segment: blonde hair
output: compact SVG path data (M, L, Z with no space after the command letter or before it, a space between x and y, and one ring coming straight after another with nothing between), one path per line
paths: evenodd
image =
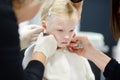
M75 14L77 19L77 13L78 13L75 7L73 7L73 5L68 1L70 0L49 0L45 1L45 2L42 7L41 10L41 20L47 20L45 19L51 15L64 16L68 16L70 19L74 13Z

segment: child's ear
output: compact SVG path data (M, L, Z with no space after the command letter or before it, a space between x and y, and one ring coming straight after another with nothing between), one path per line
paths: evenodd
M44 29L46 29L46 22L44 21L43 20L41 24Z

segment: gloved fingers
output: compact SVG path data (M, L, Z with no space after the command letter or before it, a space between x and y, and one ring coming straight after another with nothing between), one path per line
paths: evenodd
M35 24L32 24L27 26L29 29L33 29L41 27L40 26Z
M43 33L37 33L39 34L35 34L31 35L31 37L30 41L33 42L31 41L35 41L39 38L37 37L43 37Z
M40 34L35 44L35 47L33 52L39 51L43 52L43 53L47 58L53 55L57 48L57 42L54 36L52 35L42 36Z
M52 35L43 36L42 32L38 37L37 40L36 44L43 43L41 42L46 42L50 44L55 43L57 44L57 42L54 36Z
M51 41L56 42L56 40L54 36L52 35L47 35L49 36L45 36L47 37L46 40L50 40Z
M37 40L38 36L32 38L31 37L30 42L35 41Z
M43 32L44 29L42 28L35 28L31 30L31 33L34 34L41 34L39 33Z
M33 34L31 36L31 40L29 41L35 41L39 38L37 37L42 37L43 36L43 32L39 33Z
M35 33L39 33L43 31L44 30L43 27L42 27L38 25L30 25L29 28L33 34Z
M41 33L37 33L30 36L33 38L34 37L38 37L40 34Z

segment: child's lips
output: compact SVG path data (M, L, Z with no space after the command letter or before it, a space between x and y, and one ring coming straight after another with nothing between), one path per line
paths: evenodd
M67 44L69 42L62 42L62 44Z

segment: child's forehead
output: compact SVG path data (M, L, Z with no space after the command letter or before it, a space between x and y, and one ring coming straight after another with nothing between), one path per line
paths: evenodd
M52 20L51 19L51 23L55 25L62 26L72 26L76 25L76 23L74 19L61 18L56 18Z
M77 24L75 22L71 21L67 21L61 20L59 21L55 20L57 21L52 21L52 23L48 24L48 29L51 29L49 28L54 29L66 29L64 30L68 29L66 30L73 29L75 28Z
M71 23L74 24L72 23L76 24L77 21L78 23L78 21L77 17L72 16L72 17L67 16L63 16L51 15L47 21L53 23L60 24L65 23L63 24L67 23Z

